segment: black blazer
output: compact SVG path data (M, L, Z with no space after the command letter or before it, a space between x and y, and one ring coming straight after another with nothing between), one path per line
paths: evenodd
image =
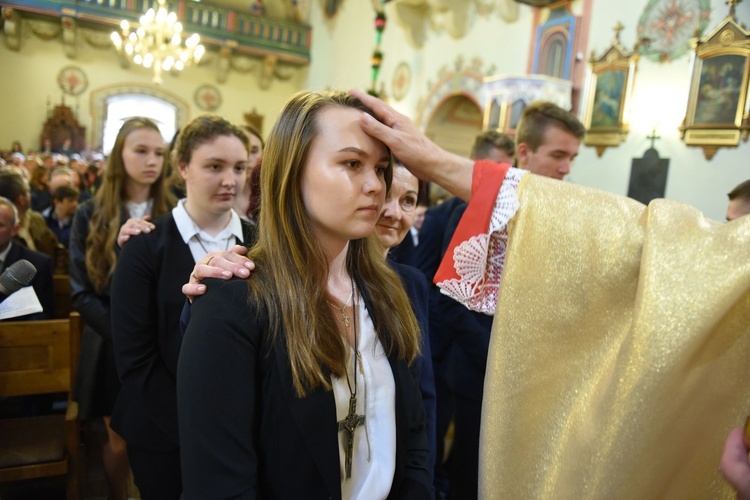
M333 392L317 388L302 399L298 397L294 388L283 333L279 332L272 346L268 319L262 308L248 299L247 282L236 279L228 281L211 279L204 281L208 288L207 293L194 301L191 319L184 340L178 368L178 404L184 499L324 498L340 499L341 495L338 444L339 436ZM424 411L417 385L404 361L389 358L396 386L396 468L389 498L429 499L431 490Z
M176 398L176 372L181 343L179 320L184 301L181 287L187 281L195 263L188 245L183 241L172 215L168 213L154 220L156 230L133 238L122 248L112 281L111 292L112 333L117 369L122 385L112 416L112 428L128 442L143 449L157 451L169 451L178 449ZM253 239L254 227L243 222L243 232L247 240Z
M441 204L431 207L426 211L424 221L419 233L419 244L415 249L412 265L422 271L427 279L431 283L442 259L442 254L448 243L444 241L446 227L449 219L455 208L466 202L456 197L452 197Z
M464 305L441 293L438 297L437 303L441 314L443 329L452 341L446 369L446 378L452 390L463 397L481 402L483 398L483 387L493 320L493 316L467 309ZM456 207L447 223L444 240L447 247L468 205L464 203Z
M86 326L103 339L111 342L110 292L111 283L107 285L102 293L98 293L90 281L86 265L86 240L89 234L91 220L97 208L92 200L78 206L71 228L69 280L71 287L72 304L74 309L79 312ZM129 216L123 206L120 225L124 224Z
M110 301L111 279L100 293L95 289L90 280L86 264L86 241L90 232L90 222L98 207L93 200L80 204L73 218L70 237L70 247L69 279L73 309L80 313L84 326L76 375L74 395L79 407L79 413L83 419L111 415L114 400L120 388L115 372L112 342ZM123 204L121 208L120 227L126 222L129 215ZM120 249L115 245L116 252Z
M441 294L437 286L432 282L449 241L445 241L445 230L449 219L455 208L466 203L457 197L453 197L437 206L431 207L426 212L424 222L419 234L419 244L416 248L414 259L414 266L422 271L430 284L429 309L430 338L433 363L437 378L442 378L445 370L444 366L450 355L452 339L444 327L443 311L438 303L440 299Z
M417 246L416 247L410 230L404 239L396 246L390 249L388 257L394 261L403 265L414 266Z
M9 321L34 320L39 320L52 318L54 307L54 296L53 273L52 259L47 255L30 249L14 241L4 261L2 271L20 260L24 259L30 262L37 270L35 275L30 284L33 288L36 295L43 309L42 313L36 313L19 317L9 318Z
M418 371L417 377L425 411L429 450L429 461L431 474L436 463L437 439L436 431L437 421L436 394L435 379L432 361L429 330L429 286L424 275L416 268L389 260L389 264L399 275L412 304L413 311L420 325L422 334L421 353L415 360L413 364Z

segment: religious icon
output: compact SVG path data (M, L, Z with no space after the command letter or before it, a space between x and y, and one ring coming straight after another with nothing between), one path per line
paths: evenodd
M682 138L687 145L702 147L706 159L711 159L719 147L738 147L740 140L746 141L750 132L750 121L747 92L750 69L750 32L735 20L734 13L737 0L730 0L730 14L706 37L693 40L692 78L685 119L681 127Z
M584 141L586 145L595 147L600 157L606 148L618 146L627 136L629 129L629 106L639 54L627 50L620 44L619 35L624 28L619 22L614 28L615 36L611 44L599 58L593 52L590 61L587 81L584 120L587 131Z
M617 127L620 123L620 118L625 91L625 83L628 72L621 70L602 71L597 77L591 121L591 128L612 127Z
M737 55L720 55L703 61L699 81L695 107L694 123L716 124L723 123L736 123L741 116L738 106L741 90L741 86L747 56Z

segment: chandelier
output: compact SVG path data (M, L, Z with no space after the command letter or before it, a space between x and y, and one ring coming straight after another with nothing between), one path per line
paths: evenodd
M167 11L164 0L158 0L158 10L151 8L140 18L140 27L131 32L129 21L124 20L120 23L121 33L113 32L111 38L118 52L133 62L146 68L153 68L154 72L153 82L159 85L163 83L162 71L182 70L193 62L198 63L205 51L204 46L200 44L200 38L198 34L194 34L183 41L182 34L183 26L177 19L176 13Z

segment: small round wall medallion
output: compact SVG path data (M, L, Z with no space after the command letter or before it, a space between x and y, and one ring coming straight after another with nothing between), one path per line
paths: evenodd
M88 88L88 80L86 75L83 70L76 66L67 66L60 70L57 78L58 84L62 91L69 95L78 96Z
M214 111L220 107L222 103L222 99L220 91L215 86L209 85L202 85L195 91L194 98L195 103L202 111Z
M396 68L393 74L392 83L392 94L395 100L399 101L405 97L409 90L412 78L410 66L405 62L401 62Z

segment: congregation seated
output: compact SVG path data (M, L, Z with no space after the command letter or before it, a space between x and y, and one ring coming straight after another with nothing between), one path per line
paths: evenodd
M52 193L58 188L62 186L74 187L73 176L72 171L66 167L57 167L50 172L46 190L40 190L35 193L32 189L32 209L41 213L46 216L49 215L45 212L53 205L53 198Z
M48 192L50 176L50 172L48 168L40 164L31 171L30 185L32 209L39 211L37 205L41 200Z
M17 240L30 249L46 254L52 259L54 265L56 265L56 256L58 252L59 244L57 238L47 225L42 214L30 209L30 189L26 180L18 172L6 171L7 167L0 172L0 195L10 200L15 206L18 212L18 221Z
M42 142L42 146L38 152L41 155L52 155L53 152L52 143L51 139L47 138L44 138Z
M69 248L70 233L73 216L78 206L78 192L75 188L68 186L60 186L53 192L53 205L45 216L45 220L51 231L55 234L59 241L65 248Z
M3 271L13 264L24 258L36 267L36 273L31 283L33 289L43 308L42 312L11 318L15 321L24 320L51 319L54 306L53 268L51 258L41 253L30 249L12 240L18 231L18 219L16 207L11 201L4 197L0 197L0 271Z
M70 138L66 138L61 146L54 151L57 153L69 157L76 153L72 146L72 141Z

